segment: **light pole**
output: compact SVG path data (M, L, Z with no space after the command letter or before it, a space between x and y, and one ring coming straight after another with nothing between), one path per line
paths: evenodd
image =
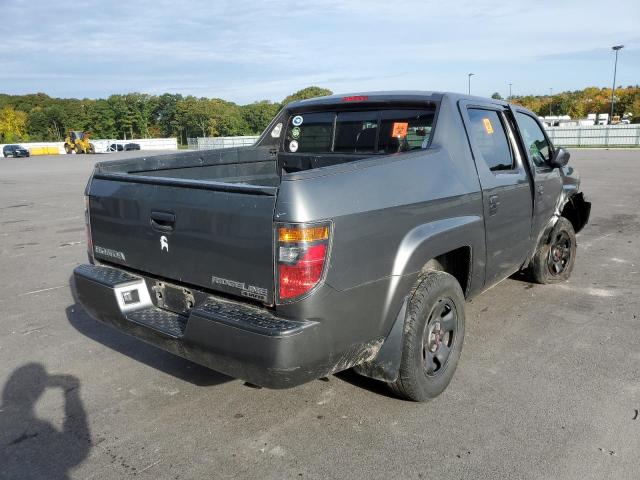
M471 77L475 74L473 73L468 73L468 92L470 95L471 91Z
M509 101L511 100L512 96L512 83L509 83Z
M611 124L613 119L614 109L615 97L614 97L616 85L617 61L618 57L618 53L625 45L617 45L612 47L615 52L615 56L614 71L612 91L611 98L611 108L609 120L609 124Z

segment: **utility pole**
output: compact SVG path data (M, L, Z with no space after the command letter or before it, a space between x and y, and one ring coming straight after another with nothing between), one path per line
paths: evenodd
M471 92L471 77L475 74L473 73L468 73L468 92L469 96Z
M609 119L609 124L611 124L613 118L614 112L615 97L616 79L617 67L618 53L625 45L617 45L612 47L615 52L614 72L611 99L611 107Z

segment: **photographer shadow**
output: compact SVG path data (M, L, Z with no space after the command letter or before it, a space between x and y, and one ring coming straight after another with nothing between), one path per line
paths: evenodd
M29 363L18 368L11 374L3 390L0 412L0 477L20 479L24 478L67 479L71 469L80 464L88 455L92 446L86 413L80 398L80 381L73 375L50 375L40 363ZM64 419L60 431L49 422L37 417L35 413L35 405L47 389L62 389L64 397Z
M72 275L68 283L75 303L66 308L66 315L69 322L76 330L85 336L111 349L172 376L199 386L214 386L234 380L232 378L185 359L169 353L123 333L90 317L84 310L76 298L73 277Z

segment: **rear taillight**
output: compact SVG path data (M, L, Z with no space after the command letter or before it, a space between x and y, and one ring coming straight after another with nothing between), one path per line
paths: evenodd
M277 226L278 263L277 270L278 297L280 301L290 301L303 296L311 291L322 279L327 262L331 229L331 225L327 223L310 225L306 224L290 224Z
M90 215L90 197L86 194L84 198L85 204L85 227L87 246L87 251L89 262L93 264L94 260L92 240L91 234Z

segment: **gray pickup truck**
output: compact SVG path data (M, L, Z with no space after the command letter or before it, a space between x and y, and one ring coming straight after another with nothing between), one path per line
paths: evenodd
M447 93L419 92L380 92L297 101L284 107L252 147L180 153L97 164L85 190L89 262L74 269L76 297L90 315L144 341L231 376L269 388L290 387L353 367L360 374L384 381L401 397L423 402L441 393L451 380L460 356L465 331L465 301L521 270L539 283L555 283L569 278L576 256L576 233L587 223L590 211L564 148L554 148L533 112L501 101Z

